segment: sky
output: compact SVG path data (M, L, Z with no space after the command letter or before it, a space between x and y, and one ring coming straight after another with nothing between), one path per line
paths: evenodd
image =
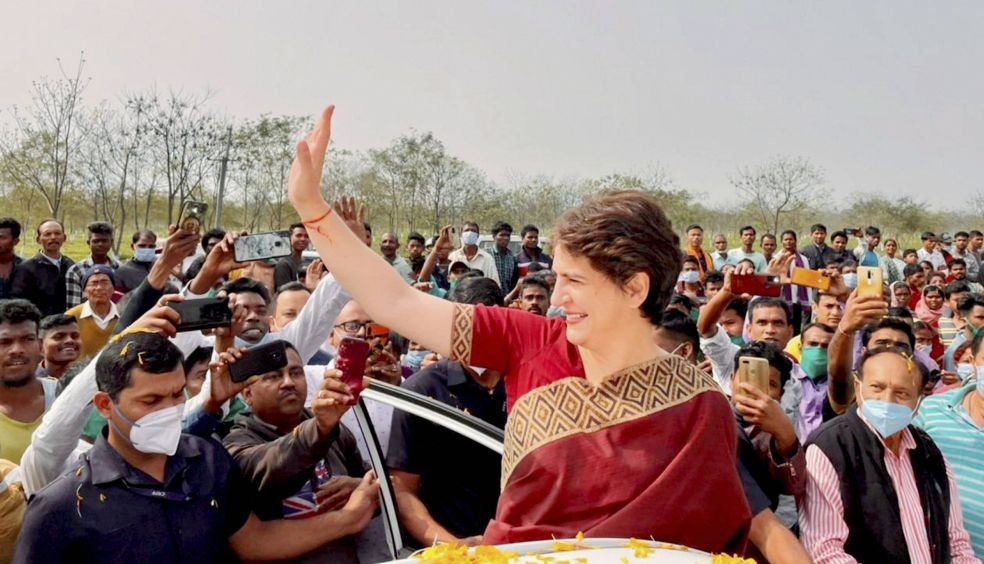
M984 188L979 171L984 159L984 45L979 32L984 2L722 1L460 1L364 2L292 1L0 1L6 25L0 36L0 110L29 103L31 80L58 73L58 58L71 68L84 50L89 83L85 101L116 100L125 92L175 89L190 93L213 91L212 108L226 115L245 118L265 113L315 116L328 102L336 104L334 139L344 149L380 148L408 130L433 131L451 153L482 169L496 182L540 174L560 178L642 171L657 165L668 171L677 186L723 201L735 198L728 180L740 167L754 167L777 155L803 156L826 171L825 195L848 201L857 192L899 193L948 209Z

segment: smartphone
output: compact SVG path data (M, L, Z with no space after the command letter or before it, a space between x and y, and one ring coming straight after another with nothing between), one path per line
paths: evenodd
M883 274L880 268L876 267L858 267L857 271L858 279L857 293L858 297L868 296L884 297L883 282Z
M181 302L169 302L168 306L177 311L181 319L176 331L183 332L229 326L232 321L232 311L229 306L229 298L200 298L185 300Z
M292 250L289 231L275 231L273 232L260 233L242 236L236 239L234 245L234 257L237 262L248 262L289 256Z
M731 285L732 293L737 295L746 294L765 297L780 297L782 285L778 277L773 275L766 275L752 274L750 275L733 275L731 278Z
M829 290L831 278L821 271L798 267L794 267L792 271L791 284L813 288L823 291Z
M370 323L367 327L367 340L379 339L380 344L384 346L388 344L390 331L387 327L374 323Z
M461 248L461 241L459 236L455 227L451 227L449 232L451 245L453 250Z
M746 382L766 394L769 394L769 377L770 367L768 362L765 358L745 357L739 359L737 378L738 383Z
M178 228L191 232L200 233L205 220L205 216L209 205L203 202L186 201L182 207L178 222Z
M276 340L270 342L254 346L246 350L241 359L234 363L229 365L229 372L232 381L236 383L244 382L251 377L281 370L287 365L287 350L285 340Z
M338 353L335 359L335 369L342 372L342 381L351 388L353 397L349 405L355 405L363 388L363 379L370 350L370 346L367 341L352 337L343 337L338 348Z

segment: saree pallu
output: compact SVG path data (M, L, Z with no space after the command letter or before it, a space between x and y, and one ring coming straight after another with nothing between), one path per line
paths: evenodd
M744 552L751 517L736 469L737 440L731 407L712 379L678 357L673 356L649 361L614 374L596 387L579 377L565 378L525 393L516 403L507 422L502 476L503 488L495 517L486 531L483 543L496 544L573 537L580 531L589 537L633 537L681 544L712 552Z

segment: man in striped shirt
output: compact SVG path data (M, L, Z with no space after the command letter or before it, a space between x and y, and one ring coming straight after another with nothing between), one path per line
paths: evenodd
M905 350L893 347L870 349L861 362L855 382L855 395L860 407L826 423L813 435L806 451L807 477L805 494L799 505L802 542L816 563L853 562L981 563L974 555L963 521L959 497L950 466L929 435L909 424L925 383L925 375Z
M923 402L913 423L925 431L940 448L952 468L960 496L965 526L970 536L971 543L978 557L984 557L984 461L984 368L984 338L978 336L972 343L972 351L974 355L975 377L958 389L942 394L927 397Z

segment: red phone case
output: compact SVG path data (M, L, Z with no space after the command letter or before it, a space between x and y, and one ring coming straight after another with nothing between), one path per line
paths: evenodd
M731 279L731 285L732 293L737 295L746 294L765 297L779 297L781 294L782 285L778 277L771 275L733 275Z
M338 354L335 360L335 369L342 372L341 380L351 388L353 395L353 399L350 405L355 405L363 388L363 378L370 349L369 343L364 340L352 337L343 337L338 348Z

